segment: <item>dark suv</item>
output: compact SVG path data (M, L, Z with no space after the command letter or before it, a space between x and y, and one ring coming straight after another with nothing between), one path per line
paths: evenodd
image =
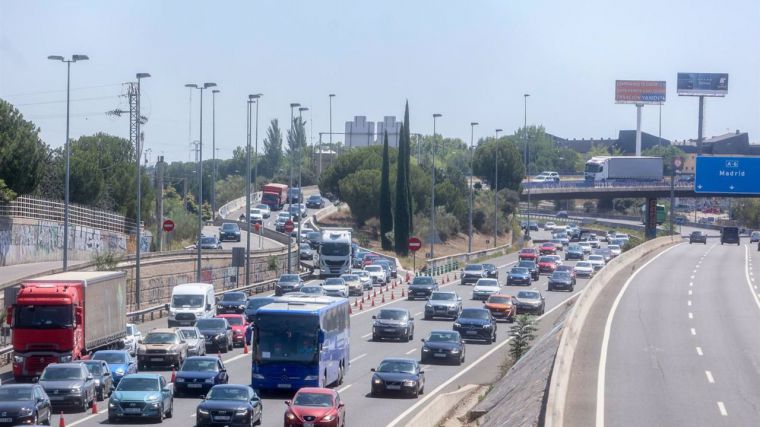
M96 398L96 386L93 376L82 362L51 364L46 367L38 381L49 397L53 406L65 406L74 407L85 413Z
M238 225L234 223L223 223L219 230L219 241L232 240L232 241L241 242L241 236L240 229Z
M482 340L491 343L496 341L496 333L497 327L496 322L489 310L484 308L468 308L463 310L453 324L453 330L459 332L463 339Z
M695 243L701 243L706 244L707 240L707 236L704 232L700 231L694 231L690 234L689 238L689 242L690 244Z
M740 240L739 231L738 227L723 227L721 230L721 246L725 243L735 243L740 246Z

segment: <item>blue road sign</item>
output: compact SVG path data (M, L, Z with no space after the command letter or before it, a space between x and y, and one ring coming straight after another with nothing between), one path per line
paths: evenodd
M696 156L695 184L694 191L698 193L748 194L760 194L760 157L728 157Z

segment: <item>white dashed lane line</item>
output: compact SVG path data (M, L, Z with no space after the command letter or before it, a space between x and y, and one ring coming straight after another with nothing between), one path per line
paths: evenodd
M715 382L713 377L710 371L706 370L705 373L707 380L709 383L714 384Z
M696 331L695 328L691 328L690 331L691 331L691 335L695 336L696 335Z
M349 363L353 363L358 360L368 355L365 353L364 353L350 360Z
M693 314L694 313L690 312L688 314L689 319L693 319Z
M697 346L696 349L696 351L699 356L703 356L703 352L701 347Z
M719 411L722 416L727 416L728 414L724 404L722 401L718 401L717 404Z
M406 354L408 355L413 353L418 349L414 348L405 353Z

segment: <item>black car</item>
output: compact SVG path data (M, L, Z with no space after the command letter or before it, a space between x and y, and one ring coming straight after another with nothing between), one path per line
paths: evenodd
M518 261L517 267L526 268L529 270L532 280L536 281L539 280L540 274L536 262L528 260Z
M689 242L690 244L695 243L701 243L706 244L707 240L707 234L701 231L694 231L690 234L689 238Z
M234 425L249 426L261 424L263 406L260 398L251 387L244 385L232 385L227 384L213 386L204 399L196 408L196 426L210 426L217 425L221 426Z
M563 271L556 271L550 275L548 281L548 290L551 291L558 289L565 289L570 291L574 291L575 280L570 273Z
M186 394L204 394L211 389L212 386L220 384L226 384L229 379L226 369L221 359L215 356L193 356L187 358L176 373L176 378L174 384L175 393L176 398Z
M520 314L527 314L525 313L540 315L544 314L545 308L545 299L538 289L532 289L528 290L519 291L516 296L517 304L517 313Z
M324 200L320 194L314 194L310 196L309 196L307 200L306 201L306 207L309 208L320 209L324 208Z
M738 227L726 226L721 228L721 237L720 235L721 245L728 243L740 245L740 236Z
M0 425L16 426L17 425L51 425L51 420L52 406L48 396L42 386L35 384L7 384L0 387Z
M479 279L487 277L487 272L483 264L467 264L463 270L462 269L461 284L464 285L473 284L477 282Z
M85 365L92 376L96 386L97 400L101 401L110 396L115 387L113 378L108 365L105 360L87 360L81 362Z
M290 204L297 204L302 202L303 198L303 193L301 188L296 187L292 187L288 190L287 197L287 203Z
M201 249L222 249L222 245L216 236L202 236L200 240L200 245Z
M320 249L319 248L321 240L321 234L322 233L313 231L308 233L307 234L306 236L308 241L310 248L314 250Z
M465 343L460 334L456 331L438 330L433 330L426 339L422 339L423 345L421 352L421 363L428 364L437 361L444 361L442 362L452 361L460 366L465 360Z
M373 321L372 332L372 337L373 341L380 341L385 338L389 338L398 339L405 342L412 340L414 335L414 319L408 310L400 308L385 308L380 310L376 316L372 316Z
M299 292L304 283L300 276L297 274L283 274L278 280L275 286L275 295L280 296L290 292Z
M429 276L415 276L408 288L407 296L408 300L413 300L419 298L427 298L435 291L439 290L439 285L433 277Z
M484 308L464 308L453 324L453 330L459 332L463 339L472 340L484 340L489 343L496 341L496 336L497 326L496 321L489 310Z
M483 266L486 272L486 277L489 278L493 278L498 279L499 275L496 265L488 263L484 263Z
M96 399L96 389L94 379L85 366L79 362L72 363L58 363L47 365L39 379L38 384L42 386L46 393L49 397L52 404L56 406L63 406L74 407L78 409L82 412L86 412L91 406Z
M223 223L219 230L219 241L224 241L229 240L239 242L241 241L241 233L238 224L234 223Z
M506 285L509 286L520 284L527 285L531 285L532 281L531 273L527 268L523 267L513 267L508 274Z
M221 299L217 300L217 314L225 314L229 313L236 314L240 314L244 312L247 299L247 295L243 292L234 291L230 292L227 292L222 295Z
M585 256L584 252L582 247L578 245L570 245L565 252L565 260L584 260Z
M387 358L382 361L377 369L370 369L373 374L371 380L371 396L375 397L380 394L386 392L392 392L408 394L416 397L424 392L425 377L420 365L416 360L405 358Z
M231 326L225 318L204 318L196 321L195 326L203 334L206 348L211 348L224 353L233 350L233 334Z

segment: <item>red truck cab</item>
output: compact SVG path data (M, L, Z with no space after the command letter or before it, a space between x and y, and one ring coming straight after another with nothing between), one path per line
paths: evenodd
M271 183L269 184L265 184L262 189L262 194L261 203L268 205L272 211L278 210L282 209L286 201L288 190L288 185L275 183Z

